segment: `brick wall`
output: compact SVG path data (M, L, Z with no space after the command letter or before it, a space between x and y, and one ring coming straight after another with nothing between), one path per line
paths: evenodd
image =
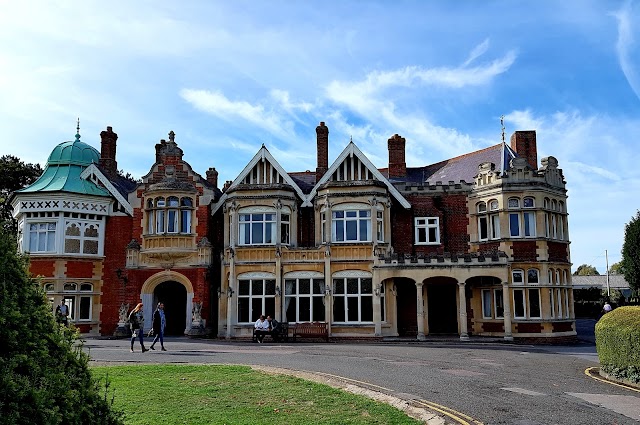
M565 243L553 242L549 241L547 244L548 247L549 261L556 262L569 262L568 250L569 245Z
M445 252L456 253L466 253L469 249L469 237L467 233L468 220L467 213L467 198L465 194L455 194L440 196L429 196L414 194L405 194L405 198L412 204L412 210L406 210L399 205L394 205L392 212L392 244L395 251L399 253L441 254ZM440 233L441 245L437 246L425 245L414 246L415 231L414 222L415 217L438 217L440 222Z
M512 261L538 261L537 255L536 251L537 247L536 241L513 241L512 246L513 256Z
M55 260L49 259L43 259L31 258L29 270L34 277L41 276L50 277L54 277L55 267Z

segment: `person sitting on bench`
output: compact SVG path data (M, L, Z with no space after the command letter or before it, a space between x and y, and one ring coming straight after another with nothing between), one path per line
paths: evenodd
M269 324L270 333L275 342L279 340L281 336L283 331L282 326L278 321L274 319L270 316L267 316L267 319L266 319Z
M265 335L270 334L269 323L266 319L264 315L260 315L259 319L256 322L254 326L255 330L254 330L258 343L262 343Z

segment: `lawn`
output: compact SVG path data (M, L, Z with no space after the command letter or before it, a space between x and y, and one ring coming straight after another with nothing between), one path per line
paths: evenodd
M126 424L252 424L420 424L399 410L388 405L324 385L285 375L272 375L243 366L197 365L143 365L135 366L92 367L93 374L103 382L107 375L110 383L109 391L114 395L114 408L124 411Z

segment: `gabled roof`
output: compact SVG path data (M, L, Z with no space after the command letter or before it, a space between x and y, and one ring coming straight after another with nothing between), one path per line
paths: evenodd
M355 144L351 141L334 162L327 171L317 183L313 189L309 194L303 206L312 206L312 201L320 187L329 180L336 171L348 157L356 156L365 166L375 179L385 184L391 195L406 209L412 208L410 204L391 183L370 161L359 149Z
M406 178L396 179L391 179L393 180L432 184L439 182L445 184L451 181L458 183L462 181L469 183L473 182L478 173L478 166L482 163L488 162L495 164L496 170L502 174L508 170L510 161L518 156L506 143L501 143L490 147L456 157L423 167L419 167L407 168L407 173Z
M133 209L127 199L126 194L122 194L116 187L105 175L96 164L91 164L81 173L80 177L86 181L91 181L89 180L92 176L103 185L106 189L125 209L130 215L133 215Z
M305 195L298 185L270 153L263 143L261 148L227 189L227 190L213 207L212 210L213 215L224 203L228 197L228 191L240 185L253 169L259 161L266 161L273 167L285 183L291 186L302 201L306 199Z
M593 275L583 276L575 275L571 276L572 286L575 288L597 287L606 289L607 275ZM625 279L623 275L617 274L611 274L609 277L609 287L611 288L620 289L629 288L629 283Z

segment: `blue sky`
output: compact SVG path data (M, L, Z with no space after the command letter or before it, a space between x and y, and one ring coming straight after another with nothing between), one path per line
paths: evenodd
M537 130L538 158L555 155L567 179L571 250L574 267L587 262L604 274L606 249L611 263L619 261L625 225L640 207L640 150L637 146L640 129L640 1L401 1L213 2L137 1L59 1L0 1L0 154L13 154L28 162L44 163L54 145L74 138L76 118L80 116L82 140L99 149L99 132L110 124L118 134L118 166L138 177L147 173L154 160L154 145L172 129L187 161L202 175L211 166L218 168L221 182L234 179L263 143L287 171L315 170L315 127L324 120L330 128L329 162L333 162L351 138L378 168L388 165L386 140L396 132L407 139L407 165L426 165L500 142L500 116L504 114L507 137L515 130Z

